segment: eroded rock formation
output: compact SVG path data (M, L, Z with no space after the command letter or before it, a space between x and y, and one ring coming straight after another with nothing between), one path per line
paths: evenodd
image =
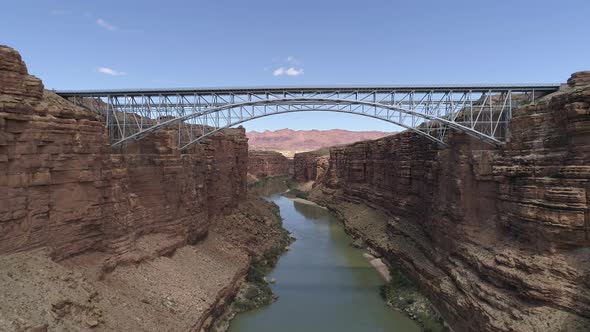
M226 130L181 154L175 141L179 134L173 129L160 132L116 151L110 147L102 116L72 104L44 88L42 82L29 74L19 54L11 48L0 46L0 259L3 267L1 272L0 330L13 331L77 330L91 328L107 331L136 330L200 330L210 325L213 318L219 315L248 269L249 257L263 254L251 248L246 252L239 241L235 241L221 229L212 230L212 225L230 220L250 226L262 241L281 223L274 214L262 217L269 208L263 201L247 202L246 176L248 167L247 141L243 128ZM264 245L272 245L275 237L270 235Z
M246 197L247 143L243 129L236 129L225 132L181 155L173 141L175 136L166 130L121 151L111 151L101 116L77 107L48 91L44 91L41 81L27 74L26 68L15 51L4 47L0 51L0 85L1 89L0 120L2 158L1 167L0 253L8 253L32 249L43 246L52 248L54 257L61 259L90 250L108 252L118 259L131 258L136 255L135 239L153 233L167 234L167 240L159 250L166 251L194 241L204 236L212 216L227 212Z
M262 151L250 150L248 157L249 162L248 167L248 173L256 177L262 177L285 176L292 175L293 169L293 160L282 155L281 153L273 151Z
M426 139L410 132L404 132L390 137L331 149L328 170L310 196L337 211L354 232L365 237L367 241L416 280L456 331L589 331L590 325L590 84L588 73L573 74L568 87L535 103L521 107L514 112L507 143L498 149L478 142L463 134L453 133L449 139L451 148L443 150ZM361 218L368 207L384 215L382 224Z
M323 176L328 166L328 150L317 150L308 152L296 153L293 160L294 166L294 179L301 182L315 181Z

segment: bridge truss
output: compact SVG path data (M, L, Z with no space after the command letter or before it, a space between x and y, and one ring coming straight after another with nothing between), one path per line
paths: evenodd
M513 109L523 103L533 102L539 96L556 91L559 86L555 84L538 85L452 86L339 87L323 87L184 89L57 91L59 95L77 104L105 115L109 135L112 145L116 146L140 139L159 130L178 128L178 145L183 150L220 130L251 120L272 115L296 112L322 111L353 114L382 120L416 132L444 145L448 130L458 130L491 144L501 144L505 138L507 125L511 118Z

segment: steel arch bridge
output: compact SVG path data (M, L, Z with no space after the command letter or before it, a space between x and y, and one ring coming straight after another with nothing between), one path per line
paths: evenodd
M463 132L490 144L501 144L506 136L507 124L511 120L513 108L523 103L534 102L535 98L555 91L559 88L559 84L520 84L516 85L502 85L402 86L330 87L285 87L194 89L99 90L74 91L56 91L57 94L79 105L101 113L105 116L111 144L116 146L140 139L154 132L178 126L178 146L183 150L220 130L258 118L285 113L319 111L354 114L377 119L406 128L444 145L448 130L455 130Z

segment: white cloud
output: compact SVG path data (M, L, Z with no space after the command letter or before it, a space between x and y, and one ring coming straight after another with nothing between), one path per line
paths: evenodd
M111 76L122 76L127 74L124 72L119 71L106 67L100 67L98 70L99 73L102 73Z
M273 76L284 76L282 75L291 76L298 76L304 74L304 70L301 61L294 56L290 55L283 58L276 58L278 57L273 58L274 66L281 66L276 69L272 71Z
M303 68L298 69L294 67L285 68L283 67L279 67L273 71L273 75L276 76L280 76L284 75L291 76L297 76L303 74L304 72Z
M280 76L284 74L285 73L285 69L282 67L279 68L273 71L273 75L276 76Z
M303 74L304 72L303 68L295 69L297 68L291 67L286 70L286 74L289 76L297 76Z
M102 18L98 18L100 19L97 19L96 24L105 29L110 31L114 31L117 30L117 27L109 23L103 19Z

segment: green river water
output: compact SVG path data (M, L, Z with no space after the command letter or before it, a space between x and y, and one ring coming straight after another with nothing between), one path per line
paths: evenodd
M276 278L277 282L271 286L274 293L279 296L278 300L269 306L237 315L231 323L229 332L258 332L275 331L279 332L302 331L384 331L417 332L421 330L416 323L400 313L386 306L379 294L379 287L385 282L363 256L363 250L354 248L350 244L352 240L344 231L342 225L326 210L316 206L296 202L275 193L266 198L277 204L284 219L284 225L297 240L291 246L291 250L281 257L276 267L267 278Z

